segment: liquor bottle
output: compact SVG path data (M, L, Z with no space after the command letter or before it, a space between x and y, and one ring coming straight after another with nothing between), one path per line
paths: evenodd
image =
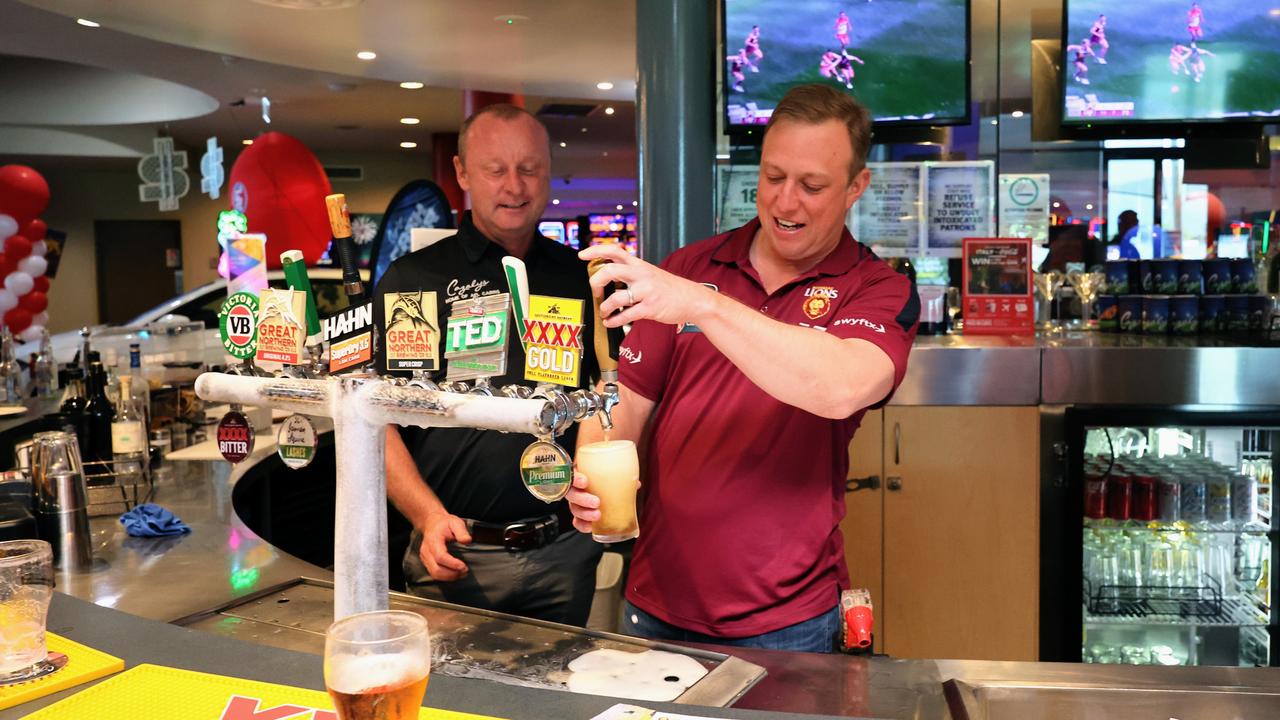
M42 329L40 344L38 351L32 362L34 377L35 391L37 398L45 398L52 397L57 389L56 375L57 365L52 351L50 337L47 329Z
M90 363L87 384L87 400L85 408L87 437L84 445L86 450L84 462L110 463L113 458L112 447L112 424L115 414L114 409L106 394L106 370L100 361L95 360ZM107 465L98 465L91 470L86 470L86 474L106 474Z
M130 366L129 375L131 379L130 388L134 404L141 412L144 430L149 433L151 429L151 416L150 387L149 383L142 373L140 345L133 342L130 346Z
M7 327L0 330L0 402L7 404L19 404L23 403L21 372L19 365L16 360L14 338Z
M88 439L86 410L85 376L81 366L72 363L65 371L64 378L65 391L59 412L63 429L76 435L81 457L87 460L88 454Z
M118 484L132 484L142 480L147 458L147 438L142 415L131 394L132 377L128 375L120 377L120 387L114 420L111 425L111 444L114 469Z

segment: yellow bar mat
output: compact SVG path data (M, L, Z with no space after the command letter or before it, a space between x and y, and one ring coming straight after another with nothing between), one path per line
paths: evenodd
M144 718L187 718L198 720L338 720L330 698L325 692L147 664L143 664L27 716L26 720L138 720ZM418 714L419 720L495 720L488 717L423 707Z
M48 651L65 654L68 659L66 666L49 675L30 681L0 688L0 709L7 708L87 682L124 669L124 661L120 659L55 634L46 632L46 643Z

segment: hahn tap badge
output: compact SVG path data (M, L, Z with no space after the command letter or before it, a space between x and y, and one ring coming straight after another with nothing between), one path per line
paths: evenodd
M438 368L440 336L437 312L437 292L414 291L385 293L383 297L384 321L384 341L386 345L386 367L387 371L400 370L416 370L433 371Z
M219 452L229 463L236 464L242 461L252 453L254 445L255 434L252 425L243 413L232 411L224 415L218 425L216 432L216 439Z
M549 439L540 439L526 448L522 455L520 463L520 473L523 484L535 497L548 503L555 502L566 496L572 482L573 472L572 459L566 450Z
M582 300L533 295L529 299L529 317L525 319L521 339L525 349L525 379L535 382L545 382L571 387L578 387L583 346L583 322L584 304Z
M231 294L222 305L219 312L219 331L225 352L235 358L241 360L252 358L256 354L257 342L257 319L259 306L257 297L247 291Z
M305 319L306 296L304 292L281 289L268 289L263 291L258 316L258 344L256 357L259 361L278 362L285 364L300 364L306 336Z
M295 414L288 417L282 424L277 437L277 453L286 466L292 469L300 469L310 464L315 456L317 444L317 431L311 420L303 415Z

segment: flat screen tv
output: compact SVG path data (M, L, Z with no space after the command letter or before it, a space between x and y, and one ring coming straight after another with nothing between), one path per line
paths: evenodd
M1249 0L1065 0L1062 49L1063 124L1069 126L1179 125L1189 123L1263 123L1280 121L1280 2Z
M726 127L731 133L766 124L781 97L794 85L811 82L824 83L848 93L867 106L878 126L963 124L969 121L969 1L959 0L724 0L722 36L723 87L722 92Z

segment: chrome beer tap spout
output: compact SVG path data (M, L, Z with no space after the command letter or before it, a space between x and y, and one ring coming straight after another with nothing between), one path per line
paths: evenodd
M476 379L474 386L470 389L469 394L489 396L494 396L494 389L488 376L483 376Z
M553 411L552 421L549 428L554 435L560 435L576 421L575 404L566 393L557 386L545 383L541 383L533 391L530 398L547 400Z
M410 379L405 384L406 386L438 391L441 389L430 379L426 371L420 370L414 370Z
M599 417L602 428L607 431L613 429L612 414L612 410L619 402L619 387L616 380L611 381L606 377L603 386L603 393L597 393L600 397ZM616 375L616 370L612 375Z
M502 396L515 399L527 399L532 398L533 390L526 385L511 384L501 388L500 392Z
M452 381L445 381L439 384L439 389L446 392L462 394L468 394L471 388L465 381L457 380Z

